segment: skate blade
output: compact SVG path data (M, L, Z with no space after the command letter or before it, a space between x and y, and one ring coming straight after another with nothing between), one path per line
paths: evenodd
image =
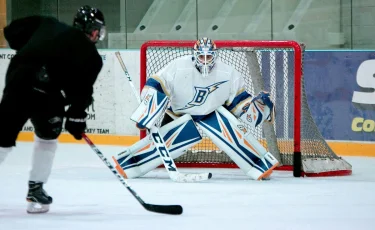
M49 211L49 206L48 204L46 205L34 202L29 202L27 208L27 213L32 214L45 213Z

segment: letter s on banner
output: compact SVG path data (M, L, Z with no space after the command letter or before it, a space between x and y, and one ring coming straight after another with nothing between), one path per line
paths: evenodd
M375 90L375 60L367 60L363 62L362 62L358 68L356 77L357 83L360 86L364 88L369 88ZM371 104L375 105L375 91L373 92L362 92L354 91L352 101L353 102L361 104Z

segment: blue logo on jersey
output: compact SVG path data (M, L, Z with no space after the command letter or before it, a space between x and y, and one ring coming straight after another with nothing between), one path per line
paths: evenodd
M221 81L223 82L218 82L206 87L194 87L196 92L192 100L186 105L182 108L176 110L176 111L191 108L195 106L199 106L205 103L206 99L207 99L208 95L215 91L215 90L219 88L218 86L228 81Z

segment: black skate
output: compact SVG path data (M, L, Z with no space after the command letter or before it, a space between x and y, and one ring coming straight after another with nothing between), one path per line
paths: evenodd
M28 193L26 199L28 203L27 212L28 213L44 213L49 211L49 206L52 202L53 199L46 192L43 188L43 184L44 183L40 182L29 181L29 188Z

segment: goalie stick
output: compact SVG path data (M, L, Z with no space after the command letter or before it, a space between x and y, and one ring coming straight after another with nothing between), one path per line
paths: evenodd
M150 130L151 137L160 157L162 160L163 164L166 169L171 180L177 182L195 182L207 180L212 177L212 173L189 174L179 172L175 164L173 159L170 155L169 150L168 150L162 137L159 132L158 128L154 125ZM136 98L138 103L141 103L141 99L136 90L131 77L122 59L120 52L116 51L115 54L120 64Z
M94 151L97 155L107 166L112 172L119 180L129 191L146 210L153 212L167 214L177 215L182 214L183 210L182 206L178 205L163 205L149 204L144 202L139 196L130 186L126 181L116 170L112 165L106 158L102 153L93 143L84 132L82 136L87 143Z

